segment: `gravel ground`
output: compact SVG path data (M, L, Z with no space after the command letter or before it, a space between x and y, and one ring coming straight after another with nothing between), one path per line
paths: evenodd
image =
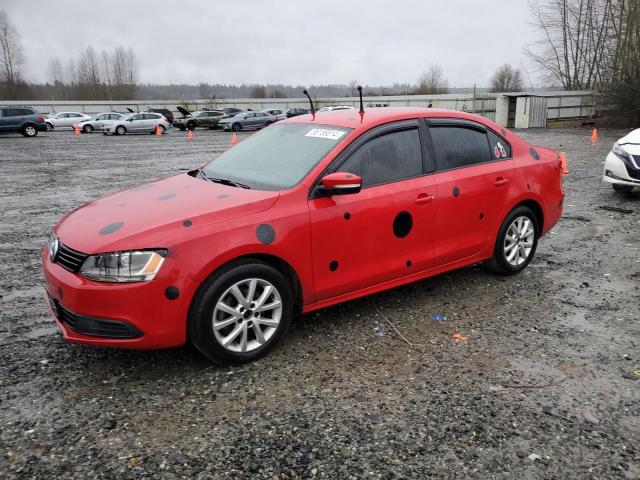
M76 137L68 132L43 133L34 139L0 136L0 300L0 478L521 478L640 478L640 379L632 373L640 368L640 244L640 196L623 200L600 181L602 160L621 131L601 132L600 142L592 147L587 129L521 131L527 140L566 151L571 172L565 183L567 194L564 219L541 241L535 261L521 275L500 279L475 266L305 316L294 324L287 339L268 358L237 368L216 368L189 348L151 352L118 351L64 344L45 308L39 252L56 220L72 208L109 192L200 165L228 147L230 134L198 130L190 143L184 133L172 132L161 139L154 136L105 137L98 134ZM414 345L403 343L386 318ZM610 206L631 210L625 214L604 209ZM454 341L453 333L461 333L467 340ZM447 316L445 321L433 321L434 314Z

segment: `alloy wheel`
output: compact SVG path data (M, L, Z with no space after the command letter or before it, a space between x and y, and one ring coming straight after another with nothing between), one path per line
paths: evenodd
M281 295L273 284L263 279L257 278L249 278L237 282L228 288L219 298L215 305L212 320L213 333L217 342L224 348L232 352L250 352L259 348L268 342L278 329L282 316L283 309Z
M25 134L30 137L35 136L37 132L34 126L26 126L24 130Z
M505 236L504 245L504 254L507 261L510 265L518 266L526 262L530 255L533 248L535 236L535 228L531 219L525 216L519 216L513 220L509 227Z

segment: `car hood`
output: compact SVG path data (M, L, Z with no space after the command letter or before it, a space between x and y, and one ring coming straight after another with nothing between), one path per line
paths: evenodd
M182 117L190 117L192 116L191 112L180 106L177 106L177 110L184 116Z
M640 155L640 129L636 129L620 139L617 143L626 151L634 155Z
M278 192L243 189L210 182L186 174L182 174L121 191L82 206L63 217L55 229L61 242L76 250L90 254L113 251L171 246L172 238L215 223L224 222L271 208L279 197ZM186 220L189 225L188 230L184 224Z

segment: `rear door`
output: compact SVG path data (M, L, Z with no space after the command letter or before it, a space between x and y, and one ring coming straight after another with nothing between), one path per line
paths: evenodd
M479 123L467 121L443 119L429 120L429 131L437 166L437 172L434 177L437 184L437 209L435 225L437 233L434 244L436 266L444 265L470 257L478 253L492 241L497 226L501 223L504 206L509 194L514 166L509 145L505 140Z
M357 194L322 197L312 193L309 203L312 240L312 257L316 294L319 301L345 294L425 270L433 265L433 239L435 212L435 183L432 175L426 175L423 154L424 132L417 119L385 125L366 133L336 159L325 173L347 172L362 176L364 188Z

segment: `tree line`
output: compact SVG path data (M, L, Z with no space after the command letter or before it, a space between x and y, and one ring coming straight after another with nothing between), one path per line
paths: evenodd
M640 2L636 0L530 0L530 7L533 23L539 34L539 40L529 47L527 53L539 72L548 82L559 85L566 90L590 90L601 94L607 103L617 105L617 119L638 125L640 121Z

